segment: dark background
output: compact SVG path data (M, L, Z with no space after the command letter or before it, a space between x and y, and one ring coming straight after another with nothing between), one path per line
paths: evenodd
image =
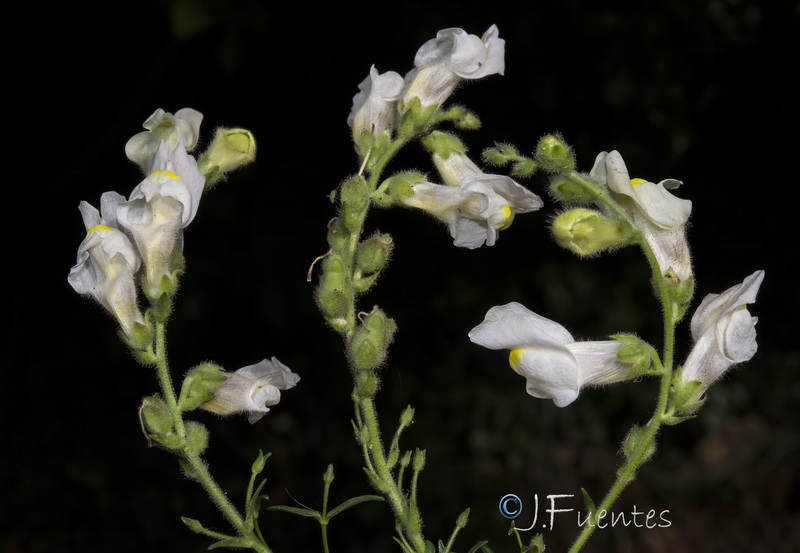
M346 122L352 98L371 65L403 74L411 68L416 49L443 27L457 26L479 35L495 22L506 41L506 75L466 85L452 99L478 112L485 128L462 136L475 154L500 139L529 152L543 134L559 130L575 148L580 167L588 171L598 151L619 149L634 177L683 179L677 195L694 201L690 237L697 280L697 298L720 292L760 268L767 272L757 304L759 352L752 361L727 373L697 419L662 431L658 454L620 498L617 510L669 510L670 528L598 531L585 551L793 551L800 542L797 467L800 460L797 247L798 2L729 0L631 2L610 9L592 1L460 3L346 4L316 10L302 3L143 1L94 11L70 5L17 19L30 33L24 40L6 36L7 102L5 207L9 211L3 407L4 435L0 449L0 549L12 552L67 551L203 551L212 542L183 528L181 514L224 532L227 525L196 484L181 477L174 457L145 445L135 413L141 398L156 391L152 370L138 366L117 339L113 322L99 307L75 294L65 280L84 232L77 206L81 199L97 205L104 190L128 194L142 177L124 155L124 144L158 106L170 112L189 106L204 112L201 151L217 126L248 126L259 141L259 159L208 194L186 235L187 269L169 330L171 365L176 375L207 359L233 370L274 354L303 378L268 416L252 427L243 417L196 416L212 431L208 463L238 506L258 449L274 453L267 466L269 504L321 506L322 474L329 462L336 467L331 503L370 492L351 430L350 382L339 339L322 321L305 278L310 262L326 250L325 225L335 212L327 194L357 168ZM491 306L516 301L568 327L577 338L592 339L631 330L660 347L660 318L641 255L633 248L585 262L556 247L544 225L559 207L547 198L543 211L518 217L493 248L457 251L443 226L415 211L373 211L367 225L395 236L393 264L360 306L380 304L399 325L377 402L387 435L407 403L416 406L415 424L404 434L403 447L428 449L420 490L426 538L446 541L458 513L471 506L471 520L455 546L462 552L482 538L498 553L517 550L496 507L502 494L517 493L529 508L538 493L542 518L547 494L577 494L561 506L579 509L582 486L599 502L619 465L618 445L630 425L648 420L657 390L653 381L588 391L565 410L529 396L502 354L473 346L465 336ZM388 506L368 503L339 516L330 525L331 551L397 551ZM313 520L265 511L261 525L274 551L322 551ZM564 551L577 532L571 515L562 515L545 535L548 551ZM389 172L416 167L436 173L414 144L391 164ZM679 328L677 361L685 358L690 342L686 323ZM545 197L543 178L524 182Z

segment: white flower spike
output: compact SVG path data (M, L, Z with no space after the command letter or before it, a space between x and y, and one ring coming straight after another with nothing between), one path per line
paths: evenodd
M428 41L418 51L415 58L415 69L406 75L405 80L408 86L402 100L407 104L413 97L418 97L423 107L434 104L441 105L452 93L460 82L465 79L477 79L494 74L503 75L505 66L504 57L505 41L499 38L499 32L496 25L492 25L481 38L466 33L462 28L452 28L440 30L435 38Z
M488 311L484 321L468 334L472 342L490 349L510 349L509 362L513 370L527 379L527 392L534 397L553 400L556 406L565 407L575 400L584 386L609 384L626 380L631 367L618 360L617 354L622 344L616 340L588 342L576 342L570 333L562 325L534 313L518 303L513 302L506 305L494 307Z
M73 289L80 294L92 296L115 317L128 337L132 339L134 323L146 324L144 318L138 306L134 276L141 266L141 260L135 248L128 237L116 227L117 223L116 208L125 198L114 192L106 192L101 198L102 217L98 210L86 202L82 202L79 206L88 234L79 247L76 265L71 269L68 280Z
M766 272L760 270L747 277L742 283L732 287L720 294L710 294L705 297L697 309L691 320L691 332L695 344L684 364L682 374L683 382L699 381L701 385L699 396L732 365L750 360L757 350L756 329L757 318L750 315L746 304L755 302L757 294Z
M384 131L391 133L394 129L397 117L397 102L400 98L405 87L405 83L402 76L392 71L381 74L380 75L374 65L370 68L370 74L359 86L360 92L353 97L353 105L347 123L352 129L354 140L357 144L362 133L369 132L375 137Z
M155 300L159 295L163 277L172 275L171 262L175 248L181 246L182 229L189 225L196 215L205 180L193 157L187 154L181 141L170 154L163 140L152 161L149 175L133 191L128 201L120 205L117 212L120 225L130 232L143 258L146 274L146 295Z
M220 415L225 415L243 412L248 414L248 420L251 424L256 422L270 411L269 407L278 404L281 396L280 391L292 388L299 382L300 377L274 357L270 360L265 359L256 364L239 369L233 373L225 373L229 379L214 389L214 398L203 404L202 408Z
M693 277L690 255L686 238L685 226L691 213L692 205L691 201L675 197L667 190L679 187L683 183L673 179L665 179L657 184L639 179L631 179L625 164L618 151L599 153L590 174L591 178L609 188L631 217L652 249L662 274L674 274L678 285L692 287Z
M190 108L184 108L178 111L174 115L159 108L142 124L147 131L134 135L127 143L125 149L127 157L139 165L145 173L149 172L152 160L162 141L166 143L168 151L173 151L182 140L186 151L191 151L197 144L199 137L199 128L204 116L199 112Z

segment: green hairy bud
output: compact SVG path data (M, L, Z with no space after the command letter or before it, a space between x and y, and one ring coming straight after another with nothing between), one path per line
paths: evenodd
M387 234L378 234L359 245L358 251L356 257L356 265L364 274L370 274L380 270L385 266L389 258L393 248L393 240L391 236Z
M633 234L633 230L625 221L612 219L595 211L581 208L577 208L561 214L553 221L552 230L554 236L561 246L583 256L588 256L606 249L617 247L628 243Z
M549 135L540 140L535 153L537 160L543 168L551 172L560 173L571 171L575 169L575 160L571 149L559 136Z
M202 424L192 421L186 422L187 444L198 453L202 453L206 448L208 444L208 431Z
M365 371L377 368L385 358L396 328L394 321L388 318L383 311L376 307L372 311L361 318L362 323L357 330L349 346L349 354L353 368L358 371Z
M431 154L437 154L446 160L453 153L466 153L466 148L460 140L454 135L438 131L434 131L421 139L422 143Z
M330 248L338 252L346 251L349 244L350 234L349 230L345 226L341 218L334 218L329 222L327 238Z
M323 272L320 281L320 285L317 289L317 302L328 322L338 330L342 330L346 324L345 318L349 308L349 294L343 260L339 254L331 254L322 263Z
M140 414L141 420L145 428L149 433L158 434L167 434L173 431L173 418L165 402L159 396L149 396L144 399L140 408Z
M365 179L361 176L357 176L344 182L341 188L340 195L342 206L342 217L345 227L352 230L357 229L360 225L363 212L369 204L370 198L370 193Z

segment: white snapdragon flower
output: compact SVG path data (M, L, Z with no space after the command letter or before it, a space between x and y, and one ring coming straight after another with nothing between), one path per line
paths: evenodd
M243 412L248 414L248 421L253 424L270 411L269 407L277 404L280 400L280 391L292 388L299 382L300 377L274 357L270 360L265 359L256 364L239 369L233 373L225 373L227 380L214 389L214 398L200 406L204 409L221 415L225 415Z
M466 33L462 28L452 28L440 30L435 38L428 41L418 51L415 58L415 69L406 75L405 81L409 84L403 98L404 103L408 103L413 97L418 97L423 107L434 104L442 104L452 93L458 84L464 79L477 79L494 74L503 75L505 66L504 55L505 41L499 38L499 32L496 25L492 25L481 38Z
M671 269L679 280L678 284L691 284L692 278L691 259L686 238L685 226L691 213L692 202L672 195L669 190L678 188L682 183L673 179L665 179L657 184L639 179L631 179L621 155L615 150L609 153L600 152L589 175L599 183L606 184L630 215L652 249L662 273L666 275Z
M433 159L447 186L441 186L429 183L413 184L414 196L403 200L406 205L426 210L446 222L456 246L474 249L484 244L491 246L495 244L499 231L511 225L515 214L531 212L540 208L543 204L538 196L506 176L483 173L464 153L454 152L446 159L434 153Z
M760 270L747 277L742 283L732 287L720 294L710 294L705 297L693 315L691 322L691 332L695 344L683 367L682 375L684 384L695 380L701 382L700 395L732 365L750 360L757 350L756 329L757 317L751 317L746 304L755 302L757 294L764 277L764 271Z
M199 112L190 108L184 108L178 111L174 115L159 108L142 124L147 131L134 135L127 143L125 149L127 157L139 165L143 171L148 172L152 160L162 141L166 143L167 148L170 152L175 149L179 142L183 141L186 151L191 151L197 144L199 137L199 128L204 116Z
M534 313L518 303L513 302L506 305L494 307L488 311L484 321L468 334L472 342L490 349L510 349L509 362L513 370L527 379L527 392L534 397L553 400L556 406L563 407L573 402L584 386L609 384L626 380L631 367L618 360L617 354L622 344L616 340L587 342L577 342L562 325Z
M359 86L360 92L353 97L353 105L347 123L352 129L354 141L358 142L362 133L366 131L376 136L385 130L391 133L394 128L397 117L397 102L401 96L405 87L405 83L402 76L392 71L381 74L380 75L374 65L370 68L370 74Z
M146 323L138 306L134 276L141 266L141 260L135 248L128 237L116 227L117 223L116 211L119 204L124 201L124 197L114 192L108 192L102 195L101 204L102 215L98 210L86 202L81 202L79 207L88 234L79 247L76 265L70 271L68 280L73 289L80 294L92 296L115 317L128 337L133 337L133 323Z
M128 201L119 206L117 213L120 225L130 232L143 258L146 274L146 294L152 299L158 298L162 277L171 275L171 259L176 247L180 247L181 232L195 217L203 191L205 180L194 158L186 153L182 141L172 151L163 140L151 163L149 175L133 191Z

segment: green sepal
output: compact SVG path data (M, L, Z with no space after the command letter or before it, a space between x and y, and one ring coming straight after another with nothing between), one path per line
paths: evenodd
M591 179L586 175L580 175L580 180L577 180L570 175L556 175L551 180L549 187L550 192L553 196L567 205L576 204L593 204L599 195L600 185Z
M201 454L207 447L209 438L208 430L200 423L193 421L188 421L185 426L186 430L186 440L188 444L197 454Z
M165 434L150 434L149 438L164 448L171 451L182 451L186 444L186 442L184 438L172 433Z
M622 343L622 345L617 353L617 359L624 363L632 365L627 377L631 379L650 374L660 374L661 371L655 369L651 370L654 361L653 356L655 353L653 348L646 342L636 336L628 334L617 334L609 336L613 339Z
M436 553L436 549L434 545L431 541L428 540L427 539L425 543L426 547L426 553Z
M366 370L358 370L355 375L355 386L360 397L374 397L378 390L379 380L374 371ZM367 344L367 348L372 347ZM367 352L362 352L366 356Z
M416 448L413 459L413 470L418 472L421 471L424 467L426 459L426 450L422 449Z
M707 398L701 397L702 382L694 380L684 384L682 374L683 367L678 367L673 374L669 394L669 406L674 414L681 416L694 415L704 404Z
M208 547L209 550L220 548L230 548L251 549L254 544L252 539L239 537L230 537L217 542Z
M139 363L145 366L154 365L157 363L158 358L152 348L148 348L145 350L133 350L132 353ZM120 332L120 336L125 339L124 333Z
M166 403L158 396L155 395L144 398L139 410L141 420L149 434L168 434L172 433L174 426L174 421L171 413Z
M164 292L159 295L157 299L153 303L151 309L153 316L157 322L163 323L167 321L171 312L172 306L171 296Z
M191 530L196 533L220 539L233 539L233 536L229 536L215 531L210 530L204 527L198 520L186 517L181 516L182 522Z
M538 144L535 153L536 159L543 168L548 171L554 173L564 173L574 170L575 166L575 159L571 149L559 135L548 135L541 139Z
M327 239L329 245L331 249L338 253L342 253L348 250L350 238L350 230L346 228L341 218L337 217L329 221Z
M392 237L388 234L377 233L358 245L358 249L356 255L356 267L366 274L370 274L383 269L386 265L391 255L394 246Z
M389 207L397 203L414 195L413 184L424 181L426 176L422 173L414 171L409 171L396 174L384 180L372 196L375 203L383 207Z
M228 380L228 377L223 371L221 367L213 363L203 363L192 369L188 372L182 384L178 402L178 406L181 411L190 411L213 399L214 395L214 389Z
M360 277L353 280L353 287L355 292L360 293L364 292L368 290L374 285L381 273L382 272L378 271L366 277Z
M429 153L438 155L444 159L448 159L452 153L465 153L467 150L463 143L454 135L439 131L434 131L420 139L422 143L429 152Z
M361 503L369 501L385 501L384 497L376 495L362 495L346 500L327 513L327 518L330 519L342 512Z
M478 130L481 126L481 122L475 113L460 105L453 106L445 112L440 113L437 119L438 122L447 121L452 121L456 127L465 130Z
M429 105L423 108L419 97L414 97L408 102L401 104L399 108L401 113L400 122L397 129L397 136L401 138L408 139L421 132L425 131L433 123L439 109L439 105L435 104Z
M666 289L670 302L670 306L675 324L681 320L690 306L694 291L694 278L692 276L682 281L671 267L664 273L664 278Z
M153 317L145 317L145 324L138 322L134 322L131 331L131 336L126 335L120 328L120 336L123 342L132 350L136 352L152 352L154 336Z
M368 171L372 171L379 160L383 158L392 145L392 139L388 130L384 130L375 137L369 130L365 130L361 134L355 144L355 149L359 159L364 160L365 157L369 156L365 165L365 167Z
M687 415L683 416L675 415L666 415L662 417L662 423L669 426L674 426L683 422L691 419L696 418L696 415Z
M254 477L261 473L264 469L266 461L271 455L271 453L264 454L260 449L259 454L253 463L251 467L251 472Z
M634 424L622 442L622 451L626 461L630 461L633 457L646 435L648 430L637 425ZM654 454L656 449L655 440L652 440L646 449L641 459L640 463L644 463L646 461Z

